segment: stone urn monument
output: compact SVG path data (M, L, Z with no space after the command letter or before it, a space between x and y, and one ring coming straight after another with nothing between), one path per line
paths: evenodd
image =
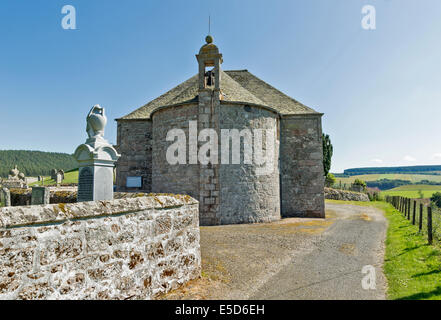
M88 135L86 142L77 148L74 155L79 164L78 202L88 201L113 200L113 179L114 165L120 156L113 146L104 139L104 132L107 121L105 114L105 109L97 105L93 106L88 115L86 121L87 122L86 131Z

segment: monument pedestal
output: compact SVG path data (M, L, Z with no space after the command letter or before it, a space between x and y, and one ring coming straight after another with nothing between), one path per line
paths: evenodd
M113 186L114 176L113 178L114 165L120 156L114 148L114 147L101 137L95 138L96 137L87 139L85 144L80 145L75 151L74 156L79 164L78 202L90 201L109 200L113 200Z

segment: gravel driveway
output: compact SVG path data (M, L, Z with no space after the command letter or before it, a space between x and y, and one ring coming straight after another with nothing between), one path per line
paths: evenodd
M203 277L160 298L167 299L385 299L386 283L382 268L384 253L384 243L387 226L387 221L382 212L374 208L342 204L326 203L327 219L306 219L292 218L266 224L201 227L201 244ZM363 290L361 283L363 277L362 268L367 265L374 265L376 273L376 290Z

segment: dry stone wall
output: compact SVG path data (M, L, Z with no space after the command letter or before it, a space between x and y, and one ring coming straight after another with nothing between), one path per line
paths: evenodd
M328 199L336 200L353 201L370 201L368 195L364 193L355 192L351 191L334 189L330 188L326 188L324 189L325 193L325 198Z
M166 292L190 280L200 276L201 268L198 202L189 196L167 195L151 195L153 196L106 201L4 208L0 209L0 299L151 299L157 294Z

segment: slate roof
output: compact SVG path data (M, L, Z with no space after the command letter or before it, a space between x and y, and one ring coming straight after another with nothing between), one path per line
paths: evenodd
M273 87L255 76L246 70L234 70L232 71L221 71L221 92L223 96L222 102L240 102L246 104L258 105L270 108L283 115L314 114L319 114L319 113L288 96ZM198 102L198 74L189 79L157 98L129 114L117 120L126 120L149 119L153 111L162 107L177 105L194 102Z

